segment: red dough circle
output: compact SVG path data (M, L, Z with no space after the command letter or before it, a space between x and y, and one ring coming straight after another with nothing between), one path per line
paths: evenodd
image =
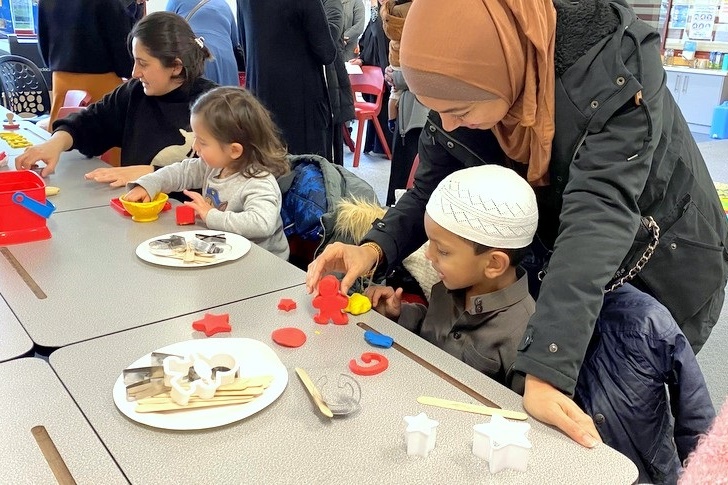
M284 328L280 328L272 332L272 340L276 343L282 346L296 348L302 346L306 340L306 334L300 329L293 327L288 327Z

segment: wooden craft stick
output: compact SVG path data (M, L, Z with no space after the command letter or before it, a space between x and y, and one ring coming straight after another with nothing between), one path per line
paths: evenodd
M273 380L273 376L256 376L247 378L236 378L234 382L221 386L216 390L215 397L227 396L250 397L256 397L262 395L265 390ZM161 387L157 393L137 398L134 393L131 393L131 399L140 402L153 397L171 400L171 395L168 387ZM189 388L189 386L183 386L183 388ZM200 398L193 397L195 400Z
M184 252L182 253L175 253L166 255L154 254L159 257L177 259L182 260L189 263L209 263L215 261L215 255L205 256L199 255L193 252Z
M230 405L245 404L253 400L255 398L237 398L233 400L203 400L192 402L185 406L179 405L169 400L167 402L163 403L138 404L135 410L138 413L161 412L180 411L210 407Z
M213 398L207 399L201 398L197 396L193 396L189 398L189 403L202 402L213 402L234 401L242 399L252 399L257 396L214 396ZM137 404L156 404L170 402L175 402L168 396L154 396L137 400Z
M501 409L480 405L465 403L426 396L419 396L416 401L422 404L472 413L492 416L493 415L499 415L512 420L526 420L529 416L525 413Z
M248 388L240 390L225 390L221 391L218 389L212 399L217 399L217 398L234 396L243 397L256 397L262 395L265 390L261 387L255 387L253 388ZM171 394L168 390L155 395L139 399L136 400L142 403L146 403L148 399L156 398L157 399L171 399ZM200 400L205 400L197 396L193 396L189 399Z
M260 387L267 388L273 380L273 376L254 376L256 377L242 378L238 378L233 382L229 384L225 384L218 387L218 391L227 390L241 390L250 387Z
M241 390L217 390L215 396L258 396L262 395L264 391L264 387L251 387Z
M296 372L321 413L330 418L333 418L333 413L323 400L317 388L304 369L300 368L295 368Z
M44 426L36 426L30 429L33 436L56 479L60 485L76 485L76 481L71 474L59 452Z

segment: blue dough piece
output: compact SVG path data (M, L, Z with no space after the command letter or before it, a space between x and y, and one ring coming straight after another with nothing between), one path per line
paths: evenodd
M371 331L365 331L364 336L365 340L370 344L379 347L386 348L390 348L394 342L393 338L386 335L381 334Z

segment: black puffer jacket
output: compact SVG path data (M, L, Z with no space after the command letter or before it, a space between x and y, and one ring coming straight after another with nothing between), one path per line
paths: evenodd
M660 245L633 284L653 295L669 309L696 351L703 345L719 315L726 285L728 224L705 163L672 96L667 89L659 55L660 35L638 18L624 0L609 1L619 23L615 31L595 43L556 78L556 129L550 167L551 185L537 191L540 213L538 239L552 254L536 307L519 350L516 368L545 380L571 394L603 301L604 289L622 269L631 267L644 250L649 239L641 230L643 216L653 216L662 230ZM390 269L424 242L423 214L427 200L439 181L457 169L487 163L500 163L522 171L526 168L506 159L491 132L461 128L448 133L442 129L439 117L432 113L420 139L420 163L413 187L364 238L382 246ZM575 22L557 23L557 48L575 35L571 29L594 32ZM570 2L555 2L558 18L570 7Z

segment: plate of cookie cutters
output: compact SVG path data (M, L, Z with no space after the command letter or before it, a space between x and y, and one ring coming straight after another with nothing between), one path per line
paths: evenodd
M193 231L184 231L153 237L139 244L136 249L136 255L144 261L157 265L184 268L196 268L214 265L238 259L245 255L251 248L251 242L244 237L237 234L212 230L197 230ZM185 258L185 250L189 246L192 251L191 257ZM180 239L183 243L180 251L177 243Z
M199 356L212 357L222 355L231 356L238 368L237 375L242 379L253 379L265 376L271 377L269 383L262 393L254 399L242 404L232 404L209 407L182 409L158 412L137 412L138 402L129 399L127 391L128 381L124 381L129 373L123 371L115 383L113 390L113 399L120 412L133 421L156 428L174 430L187 430L208 429L240 421L264 409L275 401L284 391L288 382L288 371L273 350L263 342L245 338L210 338L180 342L160 348L154 353L172 356ZM154 370L157 366L149 366L152 361L152 352L139 358L127 367L135 369L150 369L148 377L163 379L162 374L155 375Z

